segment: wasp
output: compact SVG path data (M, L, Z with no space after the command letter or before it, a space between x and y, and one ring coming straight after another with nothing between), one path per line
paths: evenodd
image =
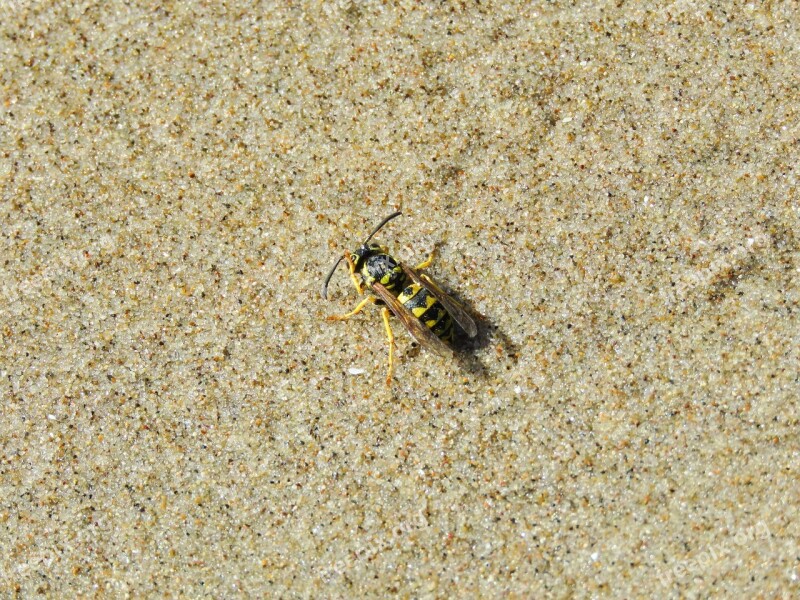
M325 279L321 292L323 299L327 299L327 289L334 272L344 259L347 263L351 279L359 295L365 294L365 288L371 292L348 314L327 317L331 321L346 320L358 314L369 304L383 305L381 312L389 345L389 364L386 382L390 385L394 369L394 337L389 320L390 310L421 346L441 356L452 356L451 346L454 334L454 321L470 337L477 336L477 326L461 305L440 288L428 274L419 272L431 264L433 255L414 269L403 264L390 255L387 247L369 241L389 222L402 214L399 210L388 216L379 223L356 250L344 253L331 268Z

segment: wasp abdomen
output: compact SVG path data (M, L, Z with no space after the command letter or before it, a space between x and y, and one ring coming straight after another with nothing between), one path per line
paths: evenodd
M421 321L438 337L444 341L451 341L453 336L453 321L450 315L438 300L425 288L415 283L406 286L398 296L398 301L411 311L413 315Z

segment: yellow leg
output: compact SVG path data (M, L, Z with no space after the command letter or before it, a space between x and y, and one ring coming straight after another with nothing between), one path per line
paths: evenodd
M362 284L356 276L355 269L355 264L351 259L349 253L345 253L344 257L348 264L349 271L350 277L360 296L364 292Z
M342 315L334 315L327 317L327 320L332 321L339 321L348 319L355 315L359 313L364 309L366 305L370 303L374 303L377 299L373 296L368 296L361 301L352 311L346 314Z
M394 345L394 336L389 321L389 315L390 313L388 308L384 306L382 310L382 315L386 331L389 344L389 368L386 383L387 385L391 385L394 367L393 353Z
M416 266L416 270L420 270L429 267L433 260L435 252L435 248L429 256L425 261Z

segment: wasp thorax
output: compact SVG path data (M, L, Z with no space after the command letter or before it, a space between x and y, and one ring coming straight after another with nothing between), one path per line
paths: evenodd
M374 244L361 249L365 251L355 260L356 268L360 273L365 283L370 286L375 283L379 283L391 292L399 292L404 286L406 279L405 273L397 260L387 253L386 248Z

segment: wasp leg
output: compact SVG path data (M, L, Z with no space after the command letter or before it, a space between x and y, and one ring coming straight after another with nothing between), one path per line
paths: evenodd
M435 248L429 256L425 261L416 266L415 270L420 270L429 267L433 260L435 252Z
M327 319L329 321L339 321L346 320L354 316L359 313L365 308L367 304L376 302L376 297L372 296L368 296L361 301L352 311L346 314L342 315L336 315L328 316Z
M393 353L394 345L394 336L389 321L389 309L384 306L382 310L382 315L386 331L389 344L389 368L386 383L387 385L391 385L394 367Z
M355 264L350 257L349 253L345 253L344 257L348 264L349 271L350 277L353 283L357 290L359 295L363 294L364 292L363 286L356 276L355 269Z

